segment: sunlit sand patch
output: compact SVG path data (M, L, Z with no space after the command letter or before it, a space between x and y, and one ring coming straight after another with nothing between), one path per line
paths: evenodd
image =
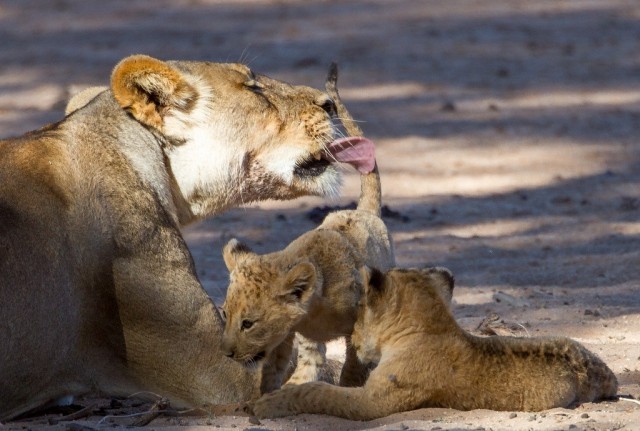
M640 103L640 90L626 88L622 89L582 89L575 91L564 89L548 89L534 92L526 91L514 91L503 97L486 98L486 91L463 90L456 88L439 87L435 93L435 87L416 81L402 81L355 87L351 87L341 90L341 96L348 102L358 102L420 97L421 96L442 96L441 92L450 95L456 102L456 106L463 111L475 111L486 112L489 104L494 103L505 109L519 109L523 110L545 108L554 109L558 108L581 107L586 105L599 106L616 106Z
M383 181L383 193L397 197L405 197L421 195L461 194L474 196L509 192L525 188L545 187L566 180L593 175L606 170L610 165L608 157L602 154L601 145L578 143L565 139L539 139L519 137L504 138L498 142L484 142L480 137L475 143L472 136L444 138L439 140L415 136L379 141L378 155ZM396 186L392 189L384 188L385 178L391 178ZM395 166L405 166L402 170L392 168Z

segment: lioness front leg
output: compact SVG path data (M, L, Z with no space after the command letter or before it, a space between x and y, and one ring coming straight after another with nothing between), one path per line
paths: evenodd
M356 420L368 420L387 415L397 411L389 400L385 400L381 393L374 396L363 387L341 387L322 382L312 382L296 386L286 386L282 389L263 396L250 404L255 415L261 418L288 416L303 413L326 414Z
M249 398L257 387L256 374L221 354L219 341L222 333L222 322L212 302L194 275L190 261L158 259L159 251L149 257L135 249L129 252L134 255L114 261L113 268L116 307L110 321L103 324L115 334L120 333L122 338L107 339L112 344L105 350L103 338L96 338L91 353L101 359L108 353L107 359L86 365L99 377L98 386L109 394L129 395L132 389L131 385L123 386L122 379L113 376L131 376L133 388L155 392L167 398L176 406L196 406L244 401ZM183 253L184 259L190 259L184 242L170 232L166 241L175 240L179 244L173 248ZM147 247L157 250L160 246L152 242Z

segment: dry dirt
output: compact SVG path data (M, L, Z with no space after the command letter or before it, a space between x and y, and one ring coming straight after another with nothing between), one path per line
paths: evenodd
M246 62L256 70L284 80L322 87L328 64L334 59L341 65L341 94L369 137L376 141L386 203L396 214L386 220L395 240L399 266L430 265L448 266L457 276L454 313L464 327L474 330L489 313L500 315L495 330L536 335L560 334L577 339L603 358L619 377L621 394L640 398L640 3L634 0L526 1L469 0L269 1L162 0L142 1L3 0L0 4L0 137L15 135L59 119L68 96L84 86L106 84L113 64L128 54L143 53L163 58ZM195 428L274 430L433 429L640 429L640 405L626 400L532 413L423 409L364 423L311 415L257 422L243 416L224 415L194 418L158 417L148 426L154 429ZM357 197L358 177L346 168L343 198L330 202L314 199L249 205L185 230L205 289L219 302L224 295L227 274L220 257L221 246L232 236L242 237L260 251L278 249L315 224L307 217L313 206L345 204ZM0 429L100 429L129 423L131 419L102 418L100 412L120 413L119 409L95 410L91 417L48 425L44 416L0 425ZM89 406L92 398L79 400Z

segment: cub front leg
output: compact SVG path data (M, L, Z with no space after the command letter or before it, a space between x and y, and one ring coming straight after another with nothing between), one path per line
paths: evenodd
M369 368L363 364L358 360L356 351L351 342L351 338L349 335L346 339L346 353L345 362L342 369L339 382L340 386L354 387L363 386L367 379L369 372Z
M260 389L262 394L268 393L280 388L282 386L291 362L292 352L292 345L294 337L294 333L290 333L280 345L279 345L270 353L265 362L262 369L261 382Z
M303 413L327 414L354 420L367 420L382 416L386 414L376 403L363 387L356 388L335 386L324 382L312 382L294 386L286 386L282 389L263 396L257 400L249 404L255 415L261 418L268 418L288 416Z

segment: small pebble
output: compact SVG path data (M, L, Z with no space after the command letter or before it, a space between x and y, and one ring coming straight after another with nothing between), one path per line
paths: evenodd
M584 414L581 414L580 418L584 419L589 418L589 415L586 413L582 413Z
M441 106L441 111L446 112L454 112L456 111L456 107L454 103L451 101L445 101Z
M496 72L496 76L500 77L501 78L505 78L509 76L510 74L509 70L507 68L501 67Z
M512 419L516 418L517 417L517 413L513 412L511 414L510 412L509 418Z

